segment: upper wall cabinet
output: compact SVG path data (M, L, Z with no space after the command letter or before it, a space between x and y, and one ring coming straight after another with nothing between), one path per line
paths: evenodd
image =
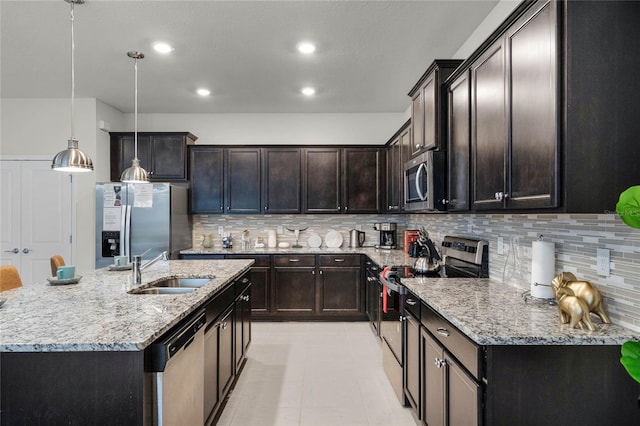
M192 214L227 214L328 213L368 213L380 211L382 189L381 149L368 147L276 147L270 148L194 145L189 149L189 176L191 192L190 205Z
M301 213L301 150L298 148L269 148L263 150L262 163L263 161L262 192L262 198L264 206L264 213Z
M447 77L463 62L459 60L435 60L408 94L412 100L411 118L412 128L411 156L415 156L424 150L433 149L446 149L446 97L442 93L442 86Z
M138 156L141 166L150 173L150 181L187 181L187 146L195 143L196 137L190 133L186 132L138 132ZM130 167L135 156L134 143L134 132L111 132L110 163L110 174L112 182L119 181L122 173L126 168Z
M403 177L404 179L403 167L404 163L408 158L407 152L410 148L411 123L409 119L392 137L386 145L385 153L386 171L386 212L393 213L399 213L404 203L403 188L404 190Z
M448 211L464 211L469 209L469 172L471 164L469 159L470 151L470 95L469 72L467 71L456 78L448 88L449 125L448 168L448 190L447 207Z
M303 149L303 213L377 213L381 211L382 181L382 156L381 148L365 147L333 148L335 147L314 147Z
M468 77L471 90L469 110L471 174L470 178L471 208L477 210L500 210L509 209L593 213L613 212L620 193L628 187L640 183L640 169L636 164L640 154L637 136L640 132L640 122L633 111L640 110L640 82L631 71L640 67L640 56L629 53L640 51L640 2L584 2L540 0L522 2L512 14L446 82L449 93L450 150L458 152L455 159L450 158L450 175L460 177L459 188L464 185L463 166L457 159L463 158L464 102L457 94ZM450 200L454 190L450 181Z
M557 207L558 170L557 127L557 99L556 16L554 5L547 2L535 5L511 25L504 35L494 42L471 66L472 105L471 110L472 121L473 209L530 208Z

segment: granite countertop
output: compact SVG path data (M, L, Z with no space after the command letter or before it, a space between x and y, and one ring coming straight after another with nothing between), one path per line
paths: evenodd
M166 295L135 295L126 293L132 288L132 271L109 271L106 267L84 275L78 284L51 286L47 281L33 284L26 284L20 288L2 292L1 297L8 299L0 309L0 352L110 351L138 351L145 348L182 319L194 311L211 296L249 268L253 260L173 260L156 263L142 272L142 284L166 277L213 277L210 283L188 294Z
M640 340L640 333L615 324L604 324L596 315L590 315L596 331L569 328L568 324L560 324L558 307L534 301L525 301L522 295L525 290L484 279L452 278L401 278L402 283L411 291L476 343L482 345L619 345L629 340Z

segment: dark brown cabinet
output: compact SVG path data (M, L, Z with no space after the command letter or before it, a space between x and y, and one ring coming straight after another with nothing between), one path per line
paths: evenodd
M225 213L257 214L261 212L261 148L226 148L225 153Z
M403 351L404 381L404 397L411 407L415 414L419 414L420 400L421 391L420 388L420 352L420 299L412 294L408 293L405 300L405 310L404 325L403 329L405 346Z
M415 156L424 150L433 149L446 149L447 119L446 96L442 95L443 83L462 62L461 60L435 60L408 94L412 98L411 109L411 121L412 125L411 144L411 157Z
M151 173L150 181L187 181L187 146L195 143L196 137L189 132L138 132L138 157L141 165L146 171ZM110 174L112 182L119 181L123 171L130 166L135 155L134 142L134 134L130 132L110 132Z
M386 212L394 213L401 212L404 201L403 182L403 174L404 158L407 157L405 149L409 149L410 145L409 139L411 131L410 122L408 120L386 145L385 149L386 171Z
M364 147L352 148L309 148L303 149L303 213L373 213L380 212L381 203L382 169L381 149Z
M224 214L224 149L216 147L195 145L189 148L189 162L190 166L189 170L190 192L190 212L194 214Z
M423 362L424 379L423 384L423 423L432 426L459 425L477 425L482 424L481 413L482 390L480 386L456 361L424 328L421 333L421 340L424 353Z
M498 197L500 192L504 195L507 132L505 103L506 99L505 77L506 63L504 41L501 39L488 49L471 67L472 103L472 137L471 141L472 147L473 209L486 209L503 207L503 199Z
M341 152L340 148L327 147L325 148L309 148L303 149L303 213L339 213L341 210Z
M263 171L262 182L262 196L264 207L264 213L300 213L302 204L301 199L301 153L299 148L269 148L262 150Z
M312 315L316 313L316 282L315 278L316 272L314 255L274 255L273 260L273 266L274 314L283 314Z
M342 211L345 213L377 213L381 211L382 180L382 150L379 148L343 148L343 196Z
M360 256L320 255L318 272L319 276L318 291L318 311L320 314L335 315L347 315L354 314L359 316L363 314L363 309L364 305L363 300L364 295L363 291L361 271Z
M532 208L556 207L557 203L557 156L559 152L557 145L557 92L556 37L555 10L552 4L547 2L533 7L512 24L504 36L499 38L471 65L472 103L473 209Z
M238 373L247 355L247 351L251 341L251 295L252 291L250 277L242 278L236 285L236 294L234 316L234 337L235 369Z
M447 211L464 211L469 209L469 171L471 166L470 157L470 96L469 73L465 72L455 79L448 87L449 120L448 171L448 188Z

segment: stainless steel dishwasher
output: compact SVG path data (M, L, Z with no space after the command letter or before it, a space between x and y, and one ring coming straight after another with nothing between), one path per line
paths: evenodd
M148 403L144 423L161 426L186 425L202 425L204 421L203 411L204 377L204 326L206 322L205 310L197 313L182 327L165 339L152 345L147 360L146 376L147 380L147 398Z

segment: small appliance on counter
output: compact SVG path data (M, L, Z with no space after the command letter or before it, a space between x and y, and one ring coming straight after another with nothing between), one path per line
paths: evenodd
M412 255L412 243L417 241L419 231L417 230L406 230L404 231L403 232L403 250L408 253L411 257L418 257Z
M428 233L424 227L422 227L419 232L417 241L412 243L412 257L418 257L414 264L414 273L418 275L427 274L437 274L440 270L441 264L440 266L441 257L431 239L429 238Z
M380 231L380 244L375 248L386 249L396 249L397 239L396 232L397 228L397 224L392 222L384 222L382 223L374 223L374 230Z

